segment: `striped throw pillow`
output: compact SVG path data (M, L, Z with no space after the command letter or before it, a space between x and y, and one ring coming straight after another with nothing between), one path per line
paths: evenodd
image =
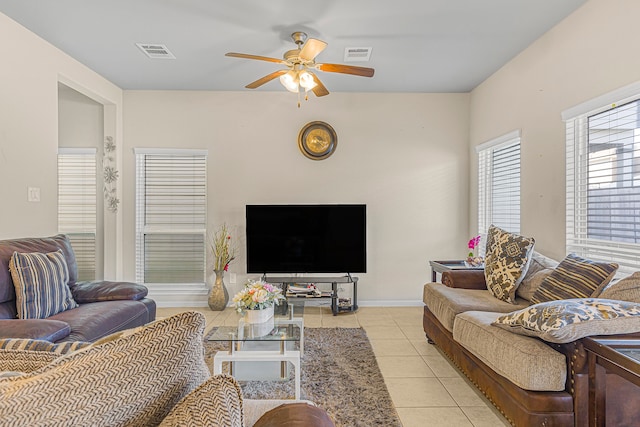
M52 343L48 341L41 340L14 338L10 338L6 339L0 339L0 350L40 351L49 352L61 355L75 351L91 345L91 343L82 341L73 341L58 343Z
M569 254L542 283L532 296L531 301L534 304L556 300L590 297L595 291L610 282L618 268L618 264L614 263L598 262L582 258L574 254Z
M77 307L76 303L68 286L69 272L63 252L59 250L51 253L23 253L13 252L9 265L15 289L17 314L19 319L43 319L63 311Z

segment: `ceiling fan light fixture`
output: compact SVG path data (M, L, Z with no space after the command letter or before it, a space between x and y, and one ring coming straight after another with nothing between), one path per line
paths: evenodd
M298 74L296 70L292 70L279 77L281 83L285 88L291 92L296 93L298 92L299 88L298 84L299 82Z
M313 74L307 71L301 71L298 76L300 85L301 86L306 90L304 91L308 91L314 88L317 84L314 79L314 78Z

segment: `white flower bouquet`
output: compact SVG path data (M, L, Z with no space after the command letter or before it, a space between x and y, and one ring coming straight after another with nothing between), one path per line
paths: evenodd
M245 310L261 310L276 305L285 300L281 289L261 280L256 281L250 281L246 283L244 288L232 298L238 312L242 312Z

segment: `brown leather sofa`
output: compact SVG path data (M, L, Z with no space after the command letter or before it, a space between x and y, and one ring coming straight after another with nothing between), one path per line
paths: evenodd
M49 238L25 238L0 241L0 338L23 338L47 340L52 342L71 341L93 341L117 331L140 326L155 320L156 306L154 301L147 297L147 287L134 283L105 281L77 282L78 272L75 255L66 235L57 235ZM54 315L46 319L17 319L14 283L9 268L9 262L13 253L52 252L59 250L63 251L69 271L69 286L78 307Z
M429 343L437 345L475 386L489 399L513 426L568 426L579 427L589 425L589 380L587 355L582 339L564 344L554 344L528 337L513 337L513 341L507 340L507 345L516 346L524 339L538 346L547 345L564 357L563 362L566 366L566 378L563 391L532 391L522 388L490 367L476 354L454 339L454 335L433 312L442 312L443 301L434 295L449 296L457 307L466 307L463 311L486 310L473 307L474 302L483 301L476 292L486 293L486 285L483 271L473 270L444 271L441 284L429 283L425 285L423 327ZM640 414L635 403L640 401L640 388L612 374L606 377L607 398L606 407L607 425L615 426L630 425L640 425ZM640 333L608 337L624 339L640 339ZM494 349L496 357L509 357L499 349ZM519 308L511 305L512 309L504 308L503 313Z

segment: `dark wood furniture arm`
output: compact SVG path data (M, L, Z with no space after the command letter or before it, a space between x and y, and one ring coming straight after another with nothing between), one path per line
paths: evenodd
M487 289L483 270L453 270L443 272L441 280L444 285L453 288L476 289Z

